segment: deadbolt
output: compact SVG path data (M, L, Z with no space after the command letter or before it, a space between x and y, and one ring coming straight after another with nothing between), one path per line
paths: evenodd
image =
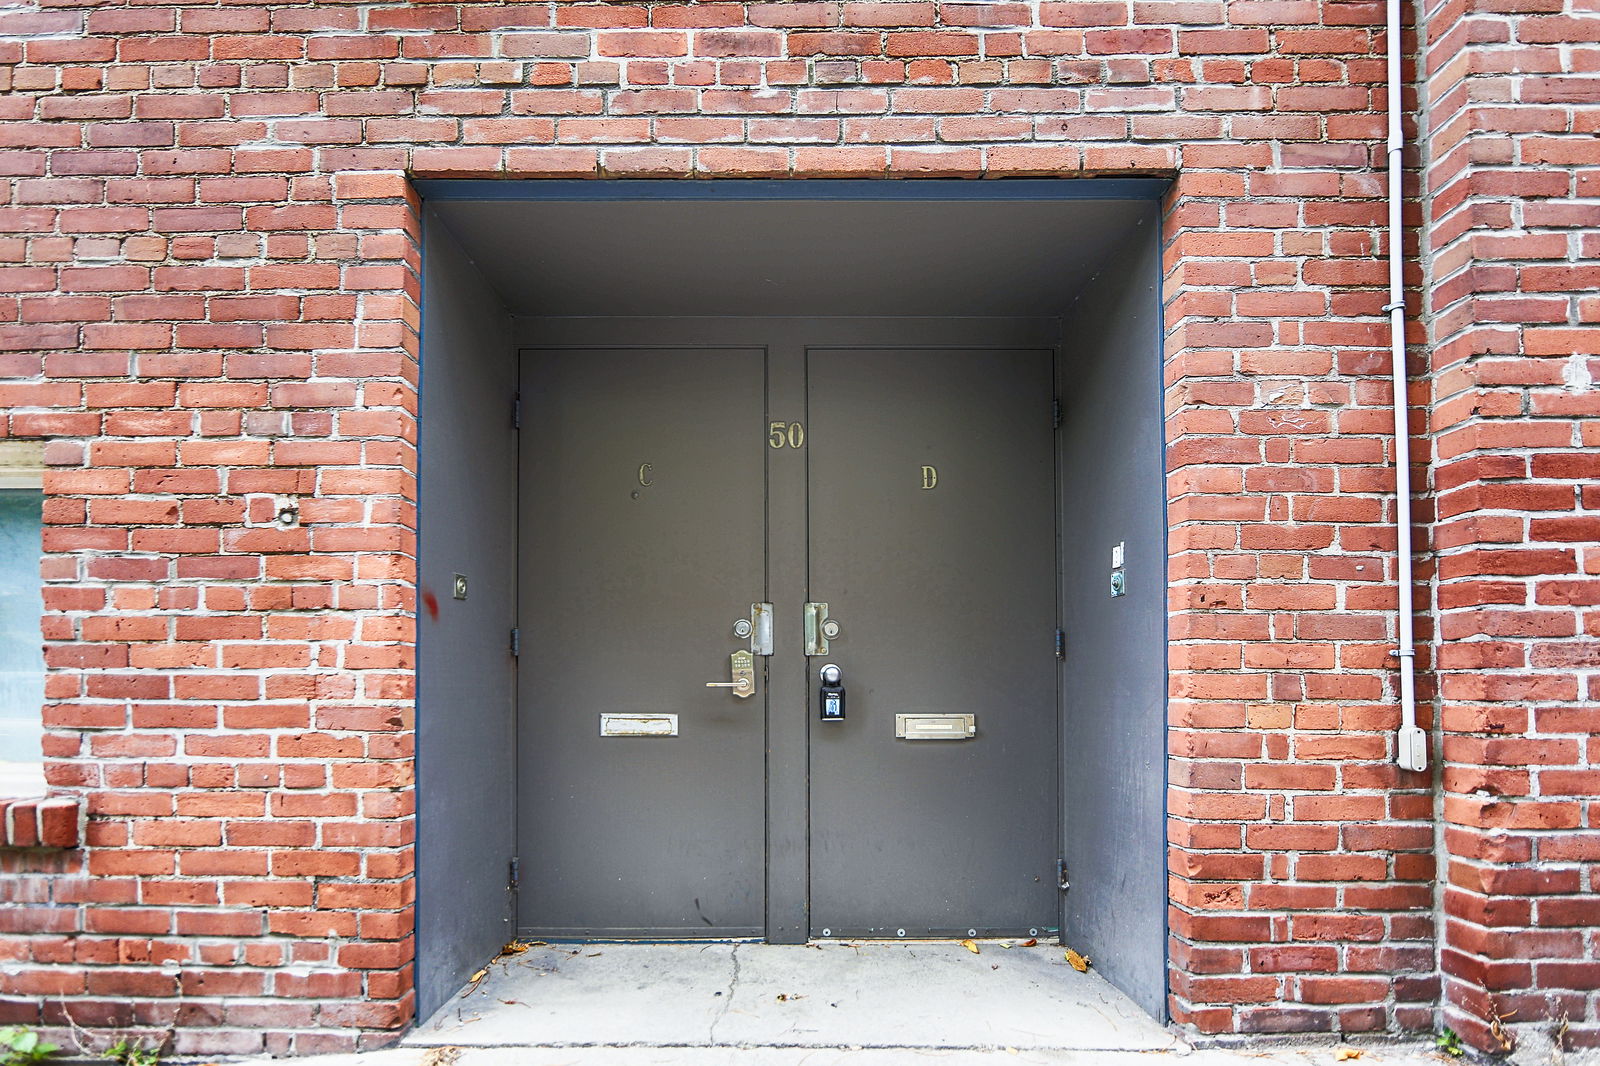
M825 602L807 602L804 609L804 630L805 652L806 656L827 655L830 649L830 640L837 637L840 631L839 623L829 618L829 605Z
M773 609L771 603L759 602L750 604L750 617L737 619L733 625L733 635L738 639L748 639L750 652L757 656L769 656L773 654Z

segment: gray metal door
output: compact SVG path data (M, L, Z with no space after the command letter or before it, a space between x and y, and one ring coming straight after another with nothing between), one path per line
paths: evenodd
M519 928L525 935L719 937L760 935L763 925L765 684L748 699L706 683L730 681L730 654L743 646L730 627L764 597L763 354L759 349L532 350L523 354L519 697Z
M1056 730L1054 458L1051 352L1022 350L811 350L808 355L810 594L840 627L826 654L811 657L813 688L821 665L837 664L846 696L844 721L821 721L811 709L811 935L908 937L1024 934L1056 927Z
M549 937L691 937L926 936L1038 933L1057 926L1057 841L1054 466L1049 349L810 347L795 343L793 322L766 348L552 348L523 354L519 770L520 932ZM730 653L748 646L732 625L767 598L776 599L774 656L755 660L755 696L704 686L730 680ZM804 655L802 605L824 601L839 630L826 654ZM847 698L844 722L818 721L817 670L838 664ZM676 729L676 736L605 736L602 715L649 730Z

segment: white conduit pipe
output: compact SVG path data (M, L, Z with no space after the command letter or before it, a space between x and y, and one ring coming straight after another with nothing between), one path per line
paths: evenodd
M1402 768L1417 771L1428 768L1428 746L1426 734L1417 724L1414 676L1415 645L1414 638L1412 542L1410 514L1411 498L1403 275L1402 184L1402 159L1401 0L1387 0L1387 92L1388 114L1387 152L1388 186L1387 190L1389 290L1386 310L1389 314L1392 367L1396 496L1398 627L1399 689L1401 712L1396 761Z

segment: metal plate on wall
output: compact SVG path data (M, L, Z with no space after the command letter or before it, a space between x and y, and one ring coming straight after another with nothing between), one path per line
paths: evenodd
M975 714L942 714L918 713L918 714L895 714L895 735L897 739L918 740L965 740L975 736Z
M678 714L619 714L601 713L600 718L600 735L606 737L628 736L644 737L678 736Z

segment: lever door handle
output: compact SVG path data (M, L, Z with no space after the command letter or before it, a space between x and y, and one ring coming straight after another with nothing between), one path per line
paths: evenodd
M732 680L725 682L707 682L705 688L730 688L734 697L747 698L755 694L754 654L746 649L741 649L730 654L730 675Z

